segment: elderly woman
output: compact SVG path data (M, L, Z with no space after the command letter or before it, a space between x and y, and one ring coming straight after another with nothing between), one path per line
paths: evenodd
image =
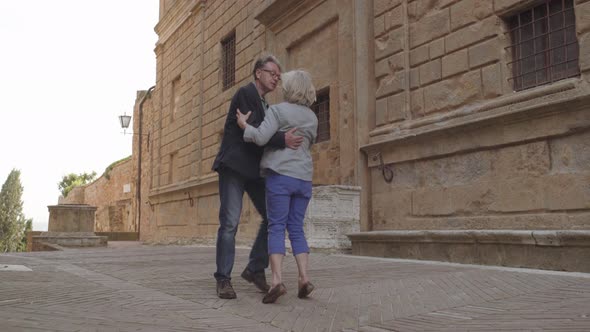
M266 177L266 190L268 226L268 249L272 274L271 288L263 299L262 303L273 303L288 291L282 281L282 263L285 253L285 229L287 229L293 252L299 271L298 286L298 298L307 298L315 288L308 279L307 270L309 249L303 229L304 216L312 194L313 163L310 151L312 145L316 140L318 121L314 112L309 107L316 101L316 93L309 74L301 70L295 70L282 74L284 102L271 106L267 111L263 122L256 128L246 123L251 111L243 115L239 109L237 113L238 124L244 131L244 140L261 146L266 144L275 132L297 128L297 134L305 138L299 149L277 149L266 147L260 165L262 175Z

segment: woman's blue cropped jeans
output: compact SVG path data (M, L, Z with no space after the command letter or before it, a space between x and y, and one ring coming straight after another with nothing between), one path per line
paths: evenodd
M312 195L312 182L274 173L272 173L266 176L266 192L267 206L268 228L268 254L285 254L285 229L287 230L294 256L302 253L309 253L309 248L305 236L303 226L305 214L308 205Z

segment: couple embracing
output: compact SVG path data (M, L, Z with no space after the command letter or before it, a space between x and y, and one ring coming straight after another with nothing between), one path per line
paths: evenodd
M263 219L250 253L248 265L240 276L264 292L263 303L273 303L288 291L282 280L282 262L285 255L285 230L287 230L298 269L298 298L307 298L314 288L307 274L309 249L303 229L304 216L312 194L313 164L310 149L316 138L318 122L316 115L309 107L316 101L315 89L308 73L299 69L281 74L280 62L273 55L264 55L256 60L252 73L254 81L240 88L232 98L225 124L221 146L212 168L219 173L219 186L220 206L216 253L217 270L214 275L217 282L217 295L224 299L237 298L231 283L231 276L235 255L235 238L241 213L243 196L246 192ZM284 102L269 107L265 99L268 93L274 91L281 82ZM266 281L265 270L270 263L272 274L271 286Z

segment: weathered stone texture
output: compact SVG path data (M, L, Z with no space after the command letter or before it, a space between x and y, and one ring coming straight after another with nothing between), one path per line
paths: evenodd
M430 113L448 109L452 107L458 107L477 100L481 95L481 76L480 71L472 71L465 74L441 81L432 85L426 87L424 91L425 105L425 109L426 113Z
M590 132L585 132L579 134L550 140L551 162L551 169L552 173L577 173L590 172Z
M481 20L491 15L493 2L489 0L473 0L471 1L460 1L452 6L450 8L450 12L451 30L454 31L464 26Z
M501 63L496 64L492 65L482 68L482 80L483 98L488 99L493 98L502 95L502 80L503 76L502 73L503 71Z
M587 33L579 37L579 62L580 70L583 72L590 70L590 33Z
M446 55L442 60L442 77L445 78L467 71L469 68L468 52L467 49L465 49Z
M404 89L406 82L405 83L406 77L406 72L398 72L392 75L389 75L380 80L376 93L376 97L378 98L400 92Z
M375 0L373 6L375 16L377 16L385 12L386 11L398 6L404 1L401 0Z
M402 6L398 6L393 9L389 11L384 14L385 24L385 30L389 30L400 27L404 24L403 23L405 13L402 10L405 8Z
M502 49L501 45L498 38L493 38L469 48L469 62L470 68L478 67L487 64L499 61Z
M500 34L499 25L499 18L492 16L474 24L461 29L454 32L445 37L445 42L446 52L450 52L469 46L493 36Z
M434 41L430 43L429 44L429 53L430 59L435 59L441 57L445 54L445 51L444 38L440 38L440 39Z
M494 10L497 12L503 12L510 8L523 3L523 0L494 0L493 2L494 6Z
M410 111L412 115L412 117L417 118L424 116L425 112L424 111L424 94L423 89L419 89L419 90L412 91L410 94L410 100L411 106Z
M393 54L402 50L403 48L403 32L400 28L395 30L391 31L381 37L378 37L375 41L375 58L380 59Z
M405 58L403 53L399 53L394 55L377 62L375 66L375 77L379 78L386 75L390 75L397 72L404 70Z
M576 30L579 35L590 32L590 20L586 18L590 17L590 0L583 3L579 0L578 3L575 7L575 14L578 19L576 21Z
M448 8L443 10L429 14L423 17L415 23L410 24L410 47L414 48L415 47L445 35L450 31L449 12Z
M422 45L422 46L415 48L410 51L410 65L413 67L417 66L428 61L429 59L429 49L428 45Z
M441 59L437 59L429 62L421 66L420 67L420 84L425 85L437 81L441 79L442 72L441 65Z
M562 211L566 209L582 210L590 208L590 174L587 160L588 133L557 139L549 145L547 140L487 151L482 151L422 161L409 162L391 165L394 176L389 185L384 181L379 170L375 169L372 175L372 187L373 221L376 229L388 229L485 228L526 228L530 227L557 228L567 220L567 214L555 215L549 214L537 215L539 211ZM567 227L578 227L588 224L581 217ZM501 213L526 213L530 216L497 216ZM568 149L579 151L581 156L574 160Z

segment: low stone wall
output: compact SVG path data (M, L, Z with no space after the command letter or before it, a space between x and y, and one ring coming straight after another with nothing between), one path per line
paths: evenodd
M584 272L590 272L590 230L535 230L531 231L517 230L462 230L453 231L437 230L426 231L378 231L347 234L352 242L352 254L356 255L442 261L460 263L532 268Z

